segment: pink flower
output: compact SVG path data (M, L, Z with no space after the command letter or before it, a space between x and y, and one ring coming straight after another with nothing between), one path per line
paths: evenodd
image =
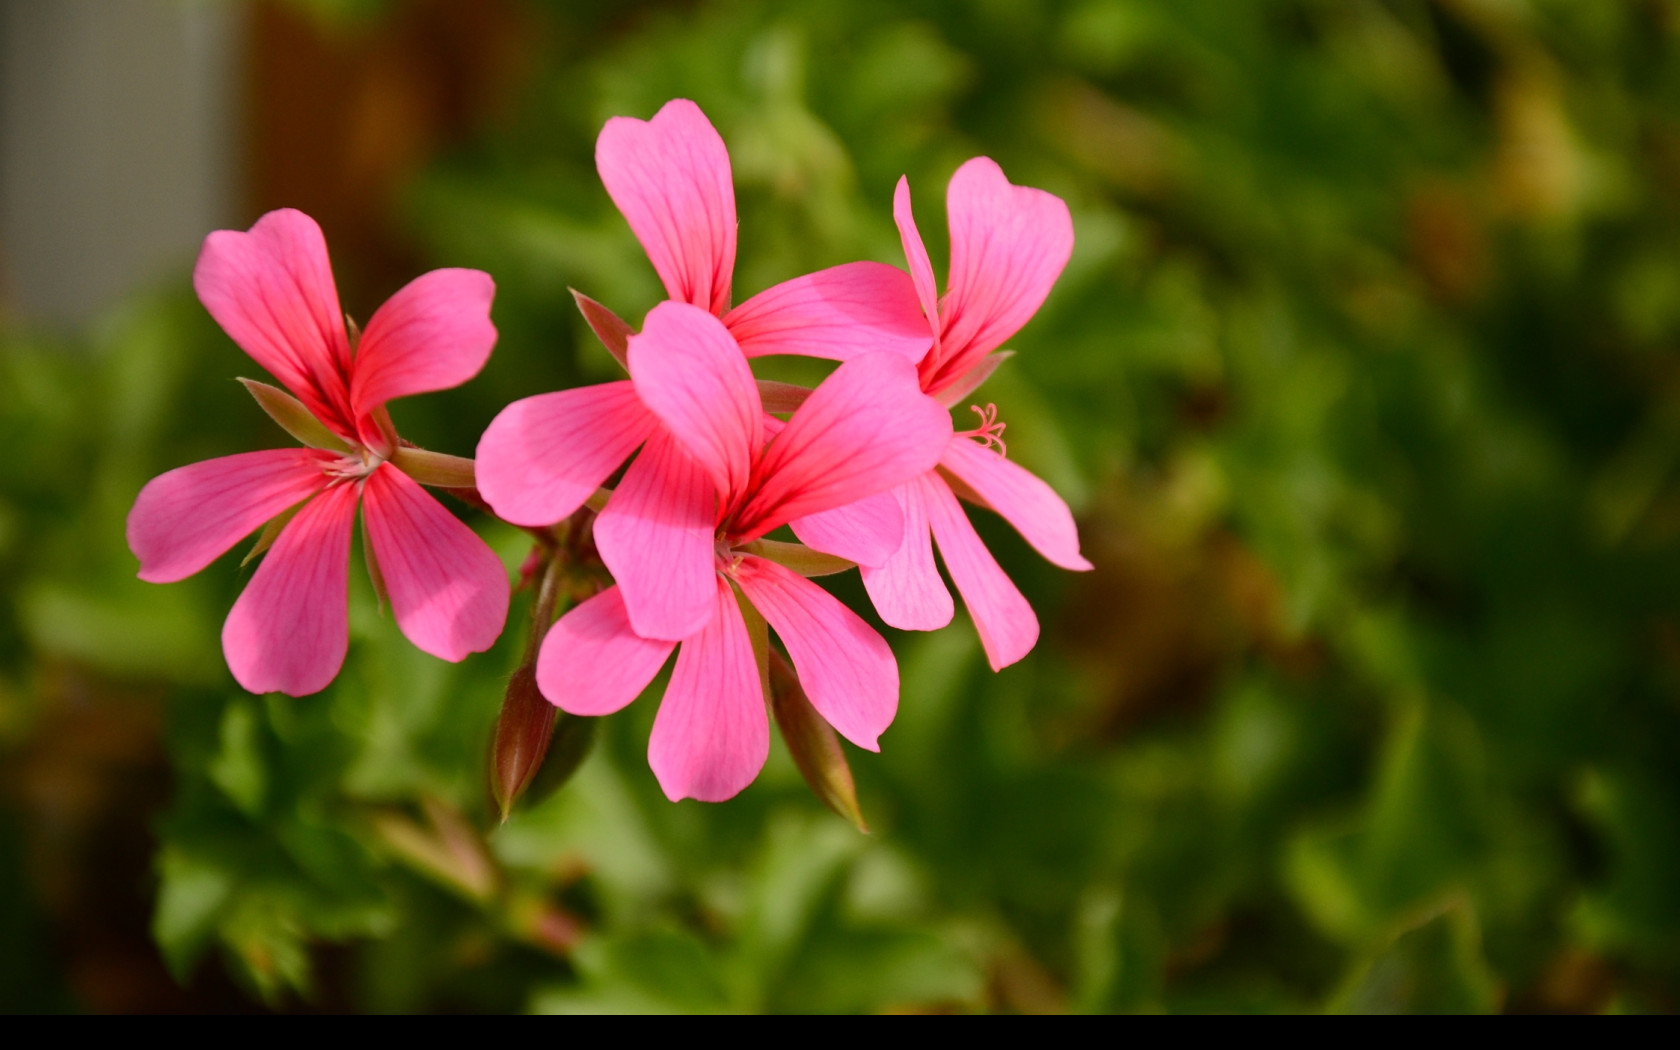
M638 448L642 449L606 502L593 527L594 540L604 563L626 590L627 617L641 636L668 641L686 639L714 617L714 587L709 560L717 511L713 485L642 396L648 388L646 377L538 395L512 403L494 418L479 442L476 455L478 490L501 518L519 526L539 527L563 520L583 506ZM880 566L898 548L903 529L901 512L891 493L879 491L849 504L806 515L793 523L807 546L863 564ZM740 374L751 375L738 346L728 337ZM763 416L756 385L749 402ZM780 427L775 417L763 417L761 427ZM648 318L673 305L667 299Z
M748 357L791 353L845 361L856 354L886 350L915 362L927 351L931 340L910 278L895 266L855 261L781 283L731 309L731 281L736 252L737 223L729 157L722 139L695 103L680 98L667 103L649 122L620 116L607 121L598 139L595 160L604 185L647 253L671 300L693 304L721 319Z
M1087 571L1092 565L1080 555L1077 530L1068 507L1045 482L1006 459L995 413L989 406L978 429L953 435L935 469L894 490L904 518L904 543L883 564L862 566L863 583L885 622L904 629L931 630L947 624L954 606L933 562L934 539L973 620L994 671L1021 659L1035 645L1040 628L1033 610L985 547L958 502L957 494L997 512L1047 559L1064 568ZM959 167L947 189L951 260L946 296L940 301L929 257L914 223L907 179L899 180L893 208L922 309L933 327L934 342L917 367L922 389L945 405L955 405L980 385L1005 355L993 353L1037 312L1072 253L1073 235L1070 214L1062 200L1044 191L1011 185L995 162L979 156Z
M736 246L736 217L728 154L717 132L693 102L675 99L650 120L610 119L597 140L597 163L603 182L646 250L670 297L721 318L738 356L794 353L842 360L881 351L914 363L933 343L908 273L872 261L847 264L777 285L732 310L728 306ZM635 383L623 381L529 397L503 409L483 435L477 453L479 490L503 519L533 528L558 522L576 511L637 449L645 445L595 524L594 535L604 561L621 583L639 575L657 576L668 600L655 605L642 599L655 591L630 585L625 597L629 620L644 637L673 641L687 638L713 617L713 585L707 562L676 554L710 547L712 494L686 457L671 454L671 436L638 396ZM882 564L899 544L900 512L889 493L799 524L808 545L864 564Z
M454 387L476 375L497 339L488 315L494 287L487 274L465 269L433 270L405 286L376 312L357 344L347 335L321 231L313 220L292 209L267 214L246 233L220 230L207 238L194 272L194 285L205 307L238 345L296 396L297 403L269 387L258 391L295 433L317 447L248 452L182 467L155 478L142 489L128 518L127 537L147 582L173 582L198 572L262 524L295 509L225 621L223 649L235 678L250 692L281 691L298 697L321 690L335 677L347 652L347 576L352 526L360 502L371 569L382 580L400 629L422 650L452 662L489 647L503 630L509 596L506 570L481 539L388 460L400 447L384 407L393 398Z
M634 392L662 427L630 469L598 524L605 525L615 505L623 507L618 543L641 557L613 570L618 583L560 618L545 640L537 667L537 684L553 702L572 714L605 715L623 707L645 688L680 642L677 661L650 738L649 762L668 797L719 801L733 796L756 776L768 753L768 726L758 661L734 589L756 608L785 644L814 708L843 736L872 751L897 710L897 666L884 640L842 604L800 575L763 556L769 548L758 540L780 525L855 504L929 470L950 438L949 416L920 392L910 361L890 352L858 355L841 365L782 426L766 417L751 373L729 330L702 309L667 301L650 312L642 334L630 339L629 362ZM698 603L704 612L695 628L679 638L648 637L632 622L633 607L675 623Z

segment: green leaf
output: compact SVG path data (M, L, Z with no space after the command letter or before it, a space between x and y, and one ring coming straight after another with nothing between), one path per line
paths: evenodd
M1444 903L1424 909L1419 917L1407 923L1386 945L1358 961L1327 1007L1329 1012L1359 1014L1481 1014L1497 1012L1505 998L1502 984L1482 953L1480 928L1473 909L1465 897L1454 894Z
M151 925L152 933L173 976L181 983L189 981L197 963L216 936L218 922L233 896L235 883L230 873L215 865L173 848L165 848L158 857L159 888Z
M262 731L256 707L248 698L240 697L229 702L223 713L220 735L221 750L206 768L209 776L247 817L258 817L267 796L268 776L262 752Z

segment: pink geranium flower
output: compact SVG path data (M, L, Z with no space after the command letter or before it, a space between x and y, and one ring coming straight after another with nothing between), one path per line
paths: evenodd
M781 283L731 309L731 283L737 247L737 222L730 161L722 139L695 103L679 98L668 103L649 121L620 117L609 119L598 137L595 160L604 186L646 251L671 300L690 303L720 318L748 357L790 353L841 360L866 352L891 351L916 362L931 344L910 277L894 266L864 261L837 266Z
M323 689L336 675L347 652L347 565L357 506L361 505L371 571L382 581L399 627L418 648L452 662L491 646L503 628L510 591L506 570L481 539L388 460L400 449L384 405L394 398L458 386L481 370L497 338L489 317L494 282L479 270L446 269L424 274L399 291L374 314L360 340L353 343L341 313L323 236L315 221L292 209L268 213L247 232L219 231L208 236L195 268L193 284L203 304L234 341L297 397L295 402L274 388L260 388L266 405L314 447L248 452L182 467L155 478L142 489L128 518L127 541L141 563L139 578L164 584L197 573L251 532L295 508L225 622L222 645L232 674L249 691L304 695Z
M728 155L720 136L693 102L675 99L649 121L613 117L597 139L597 163L604 185L644 246L672 301L690 304L722 320L739 357L794 353L844 360L866 353L887 352L914 363L933 343L908 273L873 261L848 264L785 282L730 310L730 283L736 249L736 214ZM604 561L626 590L629 620L644 637L673 641L687 638L712 618L714 585L703 552L710 550L713 494L685 457L672 454L671 437L628 380L530 397L504 408L482 437L477 454L479 490L502 518L533 528L558 522L576 511L638 449L644 447L594 524L594 536ZM797 522L808 545L863 564L880 565L898 547L901 515L890 494ZM657 588L634 585L641 576L657 582ZM668 600L643 601L656 593Z
M994 408L988 407L977 430L955 434L940 458L939 467L894 490L904 519L904 543L883 564L862 566L863 581L884 621L902 629L931 630L950 622L954 606L932 560L934 540L971 614L992 668L999 669L1021 659L1035 645L1040 627L1032 609L983 544L957 500L958 494L1003 516L1043 557L1064 568L1087 571L1092 565L1080 555L1077 530L1068 507L1044 481L1006 459ZM1073 229L1066 204L1046 191L1011 185L995 162L980 156L963 164L950 180L947 198L951 254L946 296L939 300L932 267L912 215L907 179L899 180L893 208L921 306L933 329L933 344L917 365L922 389L947 406L957 404L985 380L1005 355L993 353L1037 312L1072 253Z
M644 451L613 496L614 504L635 487L623 542L645 558L645 568L616 576L618 583L564 615L546 637L536 669L542 693L569 713L605 715L626 706L652 680L680 640L645 637L633 623L629 609L686 609L694 602L686 579L697 570L703 580L706 616L680 643L677 661L650 738L649 762L668 797L719 801L733 796L755 778L768 752L768 725L760 673L735 587L783 640L814 708L844 737L872 751L897 710L897 666L884 640L846 607L802 576L768 558L761 538L779 526L864 500L931 469L950 436L949 415L920 391L910 361L890 352L859 355L842 364L784 424L766 416L751 371L726 327L703 309L668 301L649 313L642 335L631 337L628 356L634 393L662 425L658 446ZM685 542L668 544L670 521L686 522ZM632 479L651 460L643 484Z

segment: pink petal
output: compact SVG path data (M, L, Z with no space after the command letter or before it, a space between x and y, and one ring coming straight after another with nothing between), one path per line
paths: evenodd
M924 319L925 323L931 332L937 333L939 325L937 282L924 244L914 219L907 177L901 176L894 193L894 216Z
M345 379L350 369L350 352L323 235L317 223L299 211L283 209L266 214L248 232L218 231L207 236L194 270L194 286L203 305L235 342L298 397L320 420L345 438L355 437Z
M510 592L507 570L485 542L409 477L393 467L380 466L365 481L363 511L368 539L400 629L420 650L455 663L470 653L486 651L504 628Z
M945 627L954 615L954 604L935 563L927 509L927 488L939 480L924 475L892 490L904 517L904 539L897 551L879 567L862 566L862 580L876 610L885 622L898 629L929 631Z
M574 715L601 716L616 712L634 700L657 674L677 643L643 639L631 629L619 589L612 586L567 612L551 627L539 653L536 676L540 691L555 705Z
M749 555L736 566L735 577L747 597L785 644L808 698L827 722L851 742L870 751L879 751L878 738L894 719L898 705L899 677L894 655L884 639L848 608L818 586L780 565Z
M953 474L984 500L986 505L1003 517L1042 555L1056 565L1076 571L1090 570L1093 566L1080 554L1077 528L1067 504L1044 481L992 450L966 439L956 439L949 443L940 465Z
M704 472L665 431L651 437L594 523L594 540L603 560L618 583L632 625L642 637L676 641L687 637L702 627L712 615L716 555L714 548L717 496Z
M904 519L898 503L891 492L882 492L843 506L793 520L789 524L800 541L812 549L850 560L862 566L878 566L884 564L898 549L904 536Z
M477 488L500 517L516 525L541 526L559 522L577 510L659 426L657 418L645 408L628 380L540 395L512 403L496 416L478 443L475 468Z
M905 535L903 513L895 490L878 493L846 505L793 520L788 523L800 541L813 549L852 561L863 567L883 565L897 551ZM766 416L764 425L767 434L773 438L786 428L786 424L772 416Z
M323 471L339 457L329 453L303 447L242 453L177 468L153 479L139 493L127 519L127 541L140 563L139 579L156 583L176 582L201 570L249 534L285 510L325 487L331 480Z
M376 311L367 325L357 350L352 373L352 405L359 418L395 398L456 387L474 377L487 361L498 335L489 315L495 288L490 275L471 269L441 269L424 274L403 287Z
M645 318L643 332L629 339L628 366L640 398L712 478L720 499L726 503L747 484L753 458L763 441L763 414L757 386L741 350L722 323L708 313L684 303L667 301L656 306Z
M969 611L993 670L999 670L1021 659L1032 649L1039 635L1039 624L1031 607L996 562L971 525L953 493L942 480L930 479L923 489L930 524L946 566Z
M649 763L666 795L673 802L689 796L704 801L722 801L734 796L755 778L768 755L768 723L761 681L750 640L732 589L721 577L715 576L715 613L702 631L683 642L649 740Z
M1061 199L1040 189L1012 186L994 161L978 156L963 164L953 176L946 194L951 236L951 268L942 314L942 355L937 384L953 381L1024 326L1044 301L1071 255L1074 236L1069 210Z
M596 163L602 182L648 255L671 299L692 304L719 316L729 309L731 277L736 255L737 221L728 153L720 136L695 103L680 98L667 103L649 122L619 116L608 120L596 142Z
M787 354L844 360L875 350L896 353L915 363L923 357L932 343L931 329L918 304L916 289L909 276L898 268L874 262L857 262L819 271L769 288L729 312L723 319L747 357Z
M816 389L771 442L754 472L753 495L738 517L742 539L754 539L782 523L846 505L891 488L931 468L951 436L949 413L920 392L913 364L889 353L872 353L845 362Z
M232 673L241 686L254 694L276 691L299 697L324 689L338 673L347 652L348 563L357 496L355 485L340 483L309 502L283 530L226 618L222 636L224 653Z

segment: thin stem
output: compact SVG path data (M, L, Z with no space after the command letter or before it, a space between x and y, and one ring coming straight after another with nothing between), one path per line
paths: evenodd
M554 622L565 587L566 568L571 559L571 552L565 547L550 548L547 561L531 612L531 621L525 663L534 662L537 652L549 629Z

